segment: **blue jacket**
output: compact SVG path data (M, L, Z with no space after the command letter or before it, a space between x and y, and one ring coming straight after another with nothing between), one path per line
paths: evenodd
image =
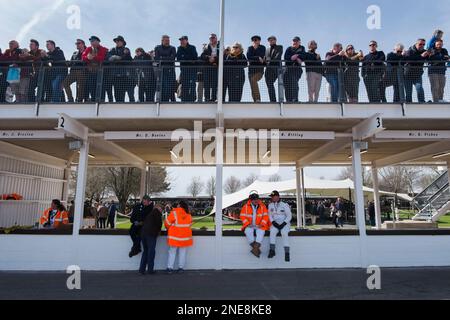
M249 75L255 74L255 73L259 72L263 72L265 63L260 63L259 58L265 59L266 55L266 47L262 45L261 45L256 49L252 46L249 47L247 51L247 58L249 61Z
M432 54L429 58L430 64L428 68L428 74L438 74L445 75L447 70L447 65L446 65L449 60L449 54L447 50L448 49L443 48L439 51L435 50L434 49Z
M181 47L183 46L178 47L178 48L176 56L177 60L181 62L180 64L182 67L185 66L195 66L198 59L198 54L195 46L189 44L185 47ZM188 61L189 62L184 62L184 61Z
M42 61L46 62L47 64L51 64L52 67L50 68L48 72L50 79L54 79L58 76L63 76L63 77L67 76L68 72L68 68L66 64L66 61L64 53L59 47L56 47L54 51L53 52L49 52L47 53L47 57L42 59Z
M159 62L162 64L160 65L169 66L174 66L174 62L177 56L177 52L176 48L172 46L168 46L158 45L155 49L155 61Z

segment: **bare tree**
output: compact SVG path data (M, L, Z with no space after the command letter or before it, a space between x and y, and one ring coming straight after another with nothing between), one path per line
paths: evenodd
M147 183L147 191L151 196L159 195L166 192L171 190L171 181L166 167L150 167L149 171Z
M256 181L258 180L258 176L254 173L251 173L248 177L243 180L241 184L243 185L241 186L245 188L251 185Z
M364 167L363 168L363 185L367 187L372 187L373 185L372 177L370 168ZM338 178L338 179L343 180L349 179L353 181L354 181L353 168L351 167L345 167L341 172Z
M414 187L416 183L419 176L418 173L418 169L413 167L395 166L397 167L389 167L381 169L379 173L381 177L380 184L380 189L390 192L399 193L410 193L414 192Z
M278 182L282 181L282 177L278 174L275 174L269 177L269 182Z
M236 177L235 176L231 176L225 181L224 190L226 194L231 194L236 192L240 190L241 188L241 184L240 180Z
M85 193L85 200L91 203L94 202L100 202L107 197L110 190L108 190L108 172L106 168L89 168L87 173L87 177ZM69 189L70 189L70 197L74 197L75 195L77 176L77 171L72 169L71 173L71 177Z
M141 170L134 168L129 168L116 167L112 168L108 168L109 175L108 176L108 185L114 193L118 199L119 203L120 211L125 212L126 205L128 201L132 195L137 196L140 191L140 186Z
M201 177L193 177L190 184L188 185L187 190L188 194L195 198L196 197L202 192L204 188L204 184L201 179Z
M209 196L212 198L216 195L216 180L215 176L211 176L208 181L206 185L206 190Z

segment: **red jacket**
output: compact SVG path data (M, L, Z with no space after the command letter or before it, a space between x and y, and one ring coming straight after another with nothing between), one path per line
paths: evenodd
M0 53L0 60L3 61L13 63L13 62L17 62L20 60L19 57L21 51L19 50L21 49L17 49L13 51L12 51L9 49L7 49L2 56Z
M93 52L93 47L89 47L83 52L82 56L82 60L87 63L90 64L94 64L92 63L99 64L103 63L106 59L108 51L108 49L104 47L100 46L99 45L98 51L93 60L89 60L87 56Z

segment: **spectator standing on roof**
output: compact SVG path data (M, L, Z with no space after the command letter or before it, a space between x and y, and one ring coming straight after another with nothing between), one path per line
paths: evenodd
M158 45L155 49L155 61L160 63L161 85L161 102L176 102L175 91L176 93L176 84L175 61L177 53L176 48L170 45L170 37L167 35L163 35L162 38L161 45Z
M264 68L266 64L266 47L261 44L261 37L256 35L252 37L252 46L249 47L247 51L247 58L249 62L249 68L248 72L251 89L253 101L257 103L261 102L261 96L258 82L263 78L264 74Z
M378 51L378 43L375 41L371 41L369 45L369 53L364 57L363 61L362 74L370 103L378 103L382 102L382 94L380 89L384 74L386 69L385 64L386 57L383 51Z
M72 92L71 85L75 83L76 85L76 102L81 103L85 101L86 70L85 65L82 60L82 55L86 48L85 42L81 39L77 39L76 44L76 50L73 54L71 58L70 67L70 73L65 79L63 83L64 88L67 96L68 102L70 103L75 101Z
M181 85L181 98L182 102L196 102L196 85L198 66L197 62L198 58L198 54L195 46L189 44L188 36L183 36L179 39L180 43L177 52L177 59L180 63L181 71L180 77Z
M265 73L265 79L269 94L270 102L275 103L277 102L277 95L274 84L279 78L281 72L283 53L283 46L277 44L277 38L274 36L269 36L268 41L269 45L266 51L266 61L267 65Z
M425 46L426 42L425 39L418 39L415 45L405 52L404 60L405 60L404 78L406 97L406 103L412 103L413 101L412 92L413 94L413 87L415 87L419 103L425 103L425 95L423 85L424 63L430 58L431 52L425 50Z
M91 101L96 101L97 97L97 82L98 72L101 66L107 57L108 49L100 45L101 40L97 36L93 36L89 39L91 46L86 49L82 55L82 59L87 65L87 98Z

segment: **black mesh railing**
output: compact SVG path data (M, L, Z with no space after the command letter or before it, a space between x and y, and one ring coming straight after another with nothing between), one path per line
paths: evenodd
M272 65L261 67L249 66L247 61L235 62L231 65L227 63L224 68L224 94L223 98L226 103L427 103L443 103L450 100L450 92L447 73L448 66L444 63L439 65L425 64L421 66L404 62L400 64L384 63L373 66L355 62L341 62L330 65L325 62L296 66L283 62L278 65ZM188 103L212 103L218 100L218 70L216 66L202 65L197 62L175 62L162 65L156 62L149 61L119 64L85 65L50 66L43 63L0 65L0 103Z

